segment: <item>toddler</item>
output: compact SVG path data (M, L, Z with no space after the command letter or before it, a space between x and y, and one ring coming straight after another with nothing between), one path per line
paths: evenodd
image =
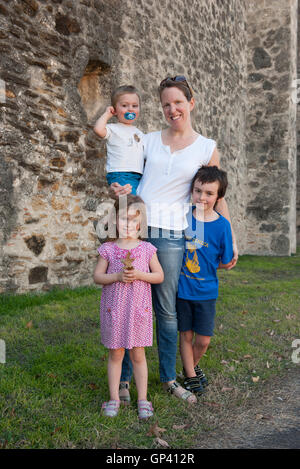
M102 138L106 139L107 145L107 163L106 168L107 174L106 178L109 185L114 184L114 187L132 185L132 194L136 194L136 190L143 173L144 166L143 145L143 133L134 125L139 117L140 109L140 98L138 92L134 86L121 86L112 92L111 101L111 106L108 106L105 112L97 121L94 128L95 133ZM111 124L107 123L113 116L117 117L119 123Z

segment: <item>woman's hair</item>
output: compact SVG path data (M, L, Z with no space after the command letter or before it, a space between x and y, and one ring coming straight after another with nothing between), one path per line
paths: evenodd
M147 222L146 207L144 202L140 196L130 194L128 195L120 196L115 202L110 214L108 222L108 232L107 241L113 241L118 239L119 235L117 226L117 222L120 213L126 211L127 214L130 207L131 208L136 209L136 215L140 217L140 223L138 239L146 239L148 236Z
M206 183L219 182L218 195L218 199L223 198L225 195L228 184L227 173L216 166L202 166L197 172L194 177L191 184L191 191L193 191L194 185L196 181L200 181L202 183Z
M115 107L118 101L121 96L128 93L131 94L135 94L138 96L140 104L141 102L140 96L138 91L134 86L128 85L124 85L117 88L112 92L111 97L111 104L114 108Z
M193 96L193 94L192 90L184 76L175 76L174 78L168 77L163 80L160 84L158 88L160 99L164 89L168 88L175 87L182 91L188 102L189 101L190 102Z

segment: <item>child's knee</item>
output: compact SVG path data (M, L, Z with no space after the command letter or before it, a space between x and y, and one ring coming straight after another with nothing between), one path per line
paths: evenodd
M211 337L209 336L196 335L195 344L196 346L200 348L205 349L209 346Z
M144 348L137 347L132 349L129 352L131 361L135 363L141 363L145 361L145 352Z
M121 349L110 349L109 352L109 356L110 360L115 361L119 361L123 360L124 355L125 351L124 348L119 348Z
M180 332L180 337L183 342L185 342L192 343L194 334L192 330L188 331L186 331Z

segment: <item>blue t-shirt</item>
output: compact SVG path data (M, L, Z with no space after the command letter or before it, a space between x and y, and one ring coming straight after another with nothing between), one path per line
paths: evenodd
M216 299L218 296L218 284L217 269L220 261L225 264L229 263L233 257L231 226L228 220L219 214L219 219L209 222L203 222L196 220L192 212L195 207L191 207L187 215L188 227L185 231L186 244L185 249L178 287L178 297L183 299L198 300L205 300Z

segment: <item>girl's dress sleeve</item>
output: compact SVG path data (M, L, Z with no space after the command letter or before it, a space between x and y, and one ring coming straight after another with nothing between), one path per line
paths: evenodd
M154 253L156 253L157 249L155 246L154 246L149 242L147 242L148 246L147 245L148 249L147 248L148 256L148 261L150 262L151 259Z
M108 243L105 243L101 245L97 250L98 252L101 256L102 257L106 260L109 261L109 250L107 244Z

